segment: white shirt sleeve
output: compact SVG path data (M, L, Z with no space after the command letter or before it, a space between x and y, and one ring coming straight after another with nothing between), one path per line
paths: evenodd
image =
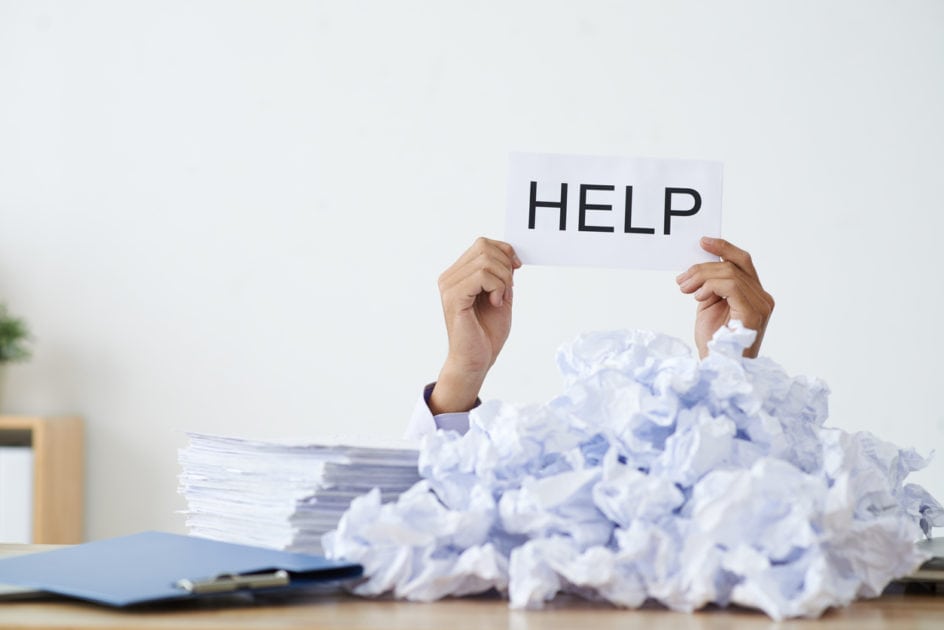
M428 402L435 383L426 385L420 397L415 404L411 419L405 434L405 439L418 441L421 437L438 429L451 430L464 434L469 430L469 412L459 412L439 414L434 417L429 408ZM477 400L476 407L481 402Z

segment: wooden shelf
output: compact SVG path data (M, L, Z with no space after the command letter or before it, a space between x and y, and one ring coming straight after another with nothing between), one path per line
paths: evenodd
M36 544L64 544L83 542L84 498L84 429L82 420L77 417L0 416L0 444L31 446L33 450L33 525L32 542Z

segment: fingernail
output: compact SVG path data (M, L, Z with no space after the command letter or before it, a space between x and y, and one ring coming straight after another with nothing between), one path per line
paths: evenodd
M521 266L522 264L521 260L520 259L516 254L513 254L513 260L516 265Z

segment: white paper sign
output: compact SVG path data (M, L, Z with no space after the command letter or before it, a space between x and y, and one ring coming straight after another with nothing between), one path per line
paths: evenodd
M701 249L699 241L702 236L720 237L721 216L722 166L719 162L670 159L653 159L515 153L510 156L505 237L524 264L597 266L681 271L695 263L718 259Z

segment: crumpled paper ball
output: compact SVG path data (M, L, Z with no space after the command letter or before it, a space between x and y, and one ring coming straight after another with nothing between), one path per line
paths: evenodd
M912 544L923 532L944 524L944 509L921 486L903 483L909 473L927 464L913 449L901 449L870 434L825 427L829 389L821 380L790 376L773 360L741 358L756 334L736 322L717 331L702 361L680 340L644 330L588 333L558 350L557 361L564 379L564 393L544 404L521 406L493 400L471 411L469 432L438 431L423 438L419 462L422 480L393 503L382 504L377 490L354 500L337 527L322 542L328 556L362 563L367 577L353 591L366 596L386 594L419 602L495 590L508 595L512 607L538 608L562 591L631 608L653 599L676 611L693 611L709 603L756 607L775 619L818 616L829 607L845 605L857 597L877 596L891 579L908 574L927 558Z

